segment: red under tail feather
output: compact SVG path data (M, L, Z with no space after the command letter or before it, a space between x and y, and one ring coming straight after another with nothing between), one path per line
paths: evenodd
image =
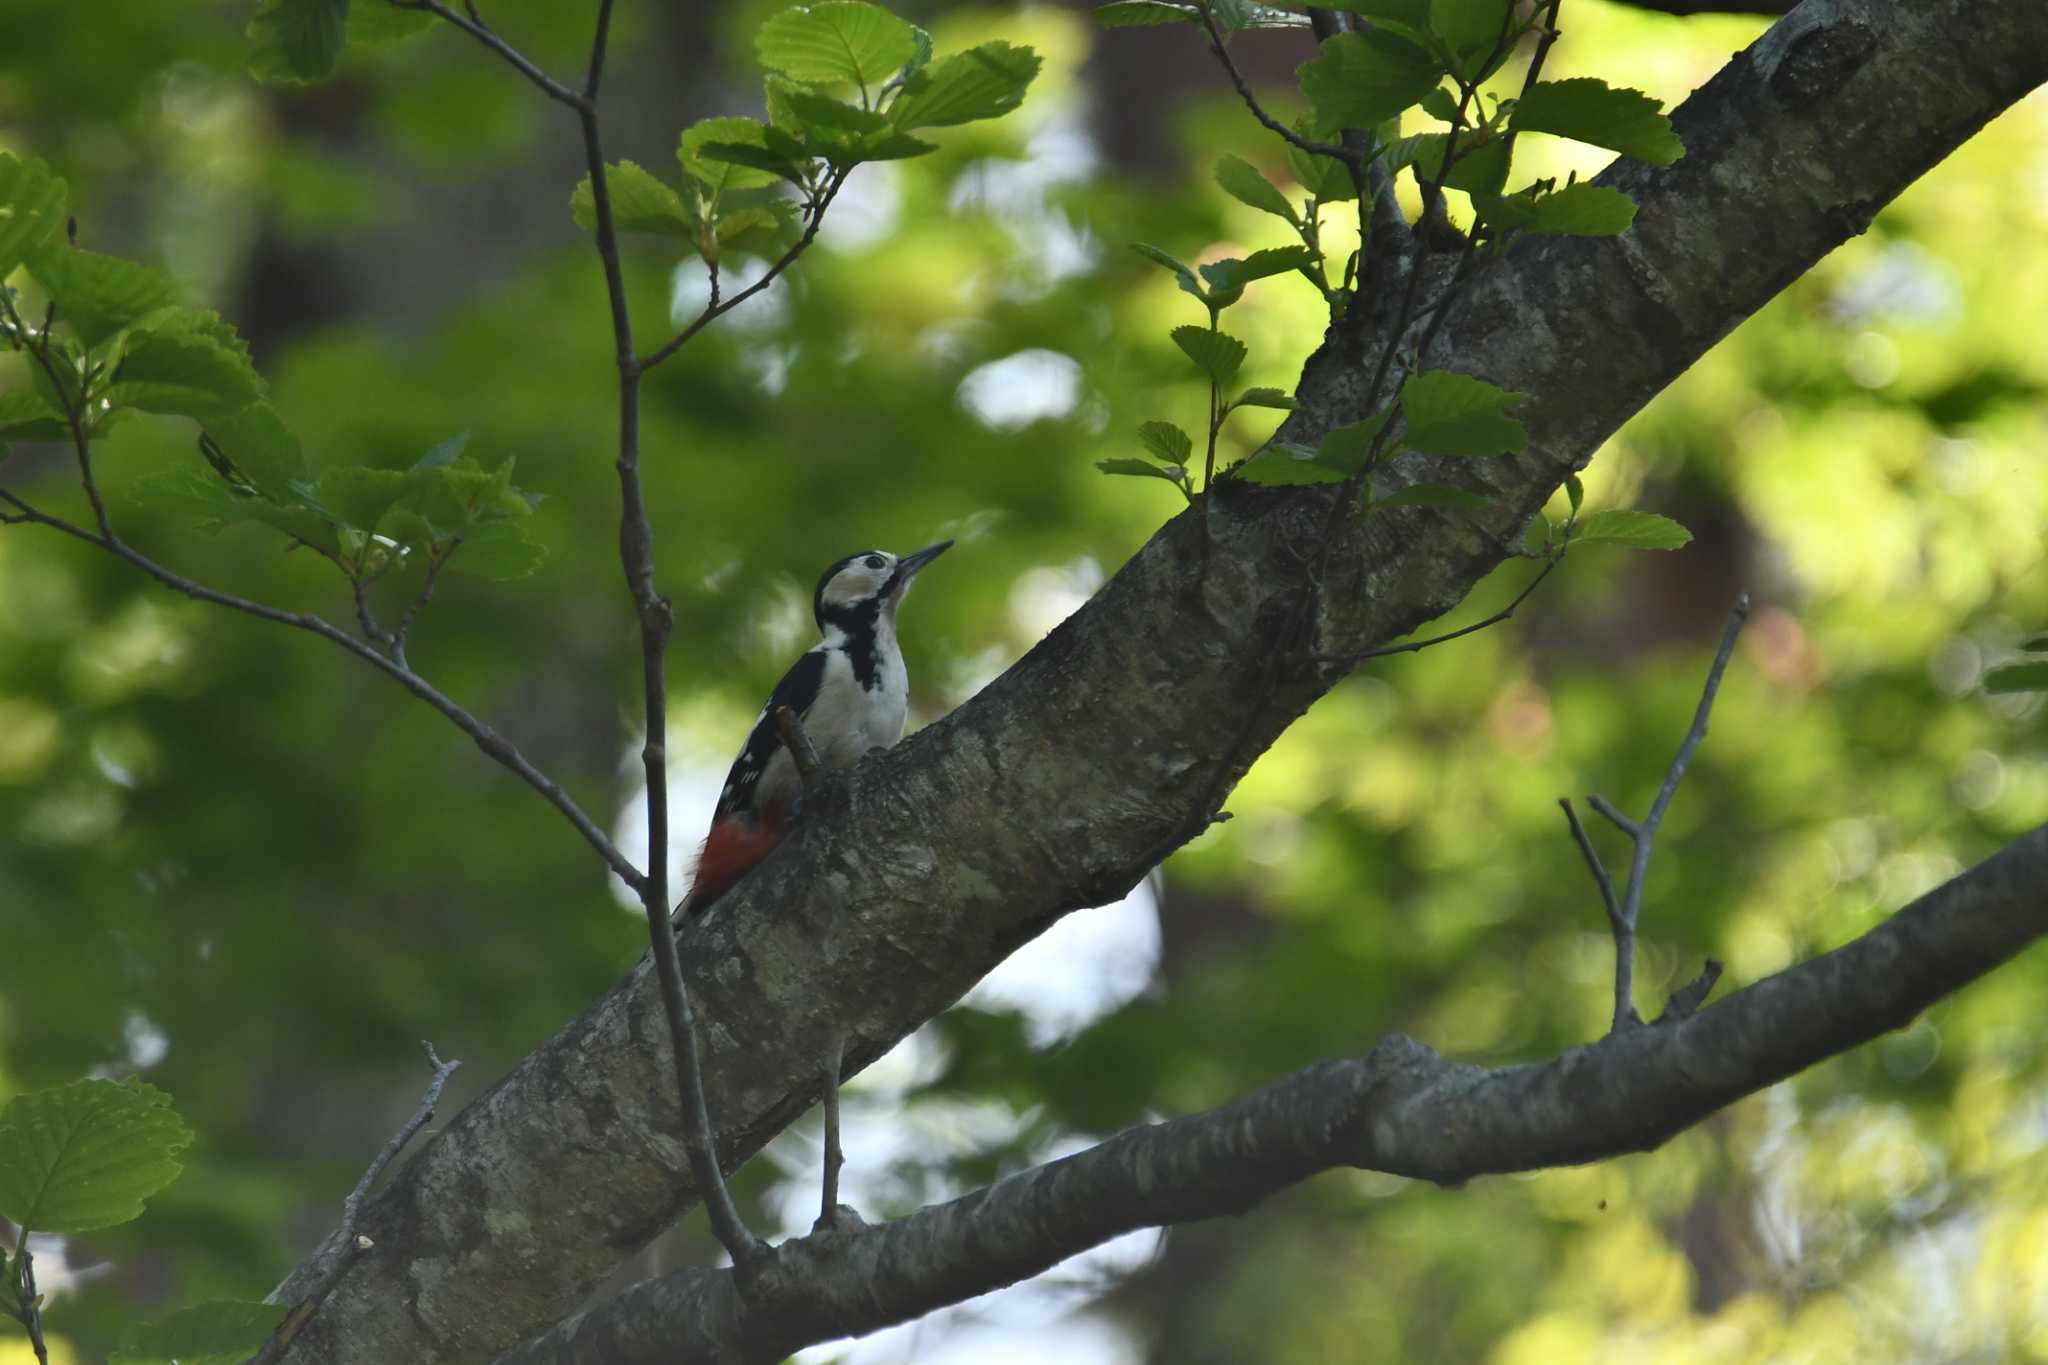
M691 890L680 908L686 916L703 911L734 886L784 838L790 822L782 809L772 806L756 814L731 816L712 825L702 848Z

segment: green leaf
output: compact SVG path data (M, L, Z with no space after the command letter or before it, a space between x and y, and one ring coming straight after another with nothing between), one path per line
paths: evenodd
M1585 77L1538 83L1514 104L1508 124L1515 131L1550 133L1615 151L1658 166L1669 166L1683 155L1683 148L1656 100L1636 90L1612 88L1599 79Z
M1522 449L1528 437L1522 423L1505 415L1505 410L1527 399L1527 394L1503 390L1467 374L1433 369L1412 375L1403 385L1399 401L1408 426L1402 442L1406 448L1442 455L1475 457L1499 455Z
M1471 194L1497 195L1507 177L1509 156L1506 139L1478 136L1466 131L1458 135L1454 159L1447 175L1442 170L1447 134L1425 134L1401 140L1394 149L1397 161L1410 161L1418 184L1434 184L1442 174L1444 187Z
M1512 45L1501 40L1509 36L1509 0L1430 0L1427 24L1430 31L1442 39L1458 56L1468 78L1475 81L1483 79L1504 61Z
M1295 399L1284 391L1273 387L1254 387L1246 390L1230 403L1232 408L1251 407L1286 410L1292 410L1296 406Z
M246 30L249 47L248 67L258 80L304 82L317 80L331 73L343 48L348 26L349 0L261 0Z
M1097 467L1107 474L1127 476L1157 478L1183 487L1187 472L1179 466L1161 466L1142 460L1123 458L1114 458L1097 462Z
M62 413L52 406L44 394L33 389L20 389L0 393L0 440L68 440L71 435L69 426Z
M1308 16L1252 0L1210 0L1211 11L1220 26L1226 33L1254 29L1307 29L1312 26Z
M1190 324L1173 329L1171 337L1195 365L1219 387L1228 385L1240 367L1246 355L1245 344L1229 334Z
M1106 29L1153 26L1195 21L1199 12L1191 5L1169 3L1165 0L1115 0L1115 2L1099 6L1092 12L1097 24Z
M355 465L332 467L322 472L310 489L311 504L327 511L347 526L366 532L374 532L385 513L420 487L420 482L413 472ZM444 471L424 471L430 476Z
M1462 510L1477 510L1491 505L1492 500L1465 490L1447 486L1422 483L1416 483L1375 497L1374 502L1377 506L1423 505Z
M346 42L351 43L383 43L401 40L425 31L437 22L437 16L426 10L402 9L383 0L361 0L349 6L346 27Z
M1161 420L1142 423L1137 431L1142 444L1161 460L1174 465L1184 465L1191 455L1193 447L1191 436L1176 424Z
M213 418L204 424L207 432L240 472L255 487L272 499L283 501L290 481L304 477L305 463L301 445L269 404L258 402L224 417Z
M744 145L758 148L764 159L768 157L765 125L755 119L736 117L717 117L700 120L683 131L679 139L677 157L682 171L705 186L714 198L726 191L765 187L773 184L784 172L738 162L728 157L705 157L706 145L714 143L727 147Z
M1233 302L1245 285L1255 280L1307 268L1315 264L1316 257L1306 246L1262 249L1243 259L1228 258L1199 267L1199 273L1218 297L1228 292Z
M1373 455L1375 444L1393 414L1391 408L1366 419L1335 428L1325 434L1313 455L1320 463L1345 475L1355 474L1366 468ZM1386 453L1382 444L1381 453Z
M123 1223L142 1214L144 1201L170 1184L182 1169L175 1157L191 1144L194 1135L170 1107L168 1095L139 1081L84 1080L18 1096L0 1113L0 1215L19 1227L54 1233L86 1232Z
M44 162L36 159L22 160L0 152L0 280L11 274L27 254L58 242L65 220L66 182L52 175Z
M1284 194L1250 163L1233 155L1224 155L1214 164L1214 176L1218 184L1230 195L1248 206L1283 218L1297 226L1301 221L1293 206Z
M139 319L174 302L177 289L166 274L136 262L64 246L55 246L31 253L25 259L30 273L56 303L58 321L68 324L90 349Z
M473 576L499 580L508 580L528 576L546 561L547 547L528 536L523 525L515 520L500 519L481 523L464 532L462 541L448 562L450 570Z
M262 1348L286 1316L286 1306L243 1301L213 1300L188 1307L134 1329L111 1358L113 1365L238 1365Z
M243 352L205 332L151 331L131 335L114 381L102 395L114 407L131 407L159 414L188 416L203 419L225 416L257 402L264 386Z
M1346 477L1344 473L1318 461L1312 451L1282 443L1273 443L1231 469L1232 476L1263 486L1296 486L1340 482Z
M620 232L647 232L695 241L696 222L676 191L630 160L608 165L606 179L615 226ZM596 230L594 191L588 175L573 190L570 203L573 220L588 232Z
M698 150L699 159L708 162L727 162L764 171L771 175L802 186L804 179L804 169L809 159L803 152L800 144L796 144L796 155L792 156L771 148L754 146L746 143L708 142ZM779 129L770 128L764 131L764 138L780 133Z
M1458 100L1446 89L1438 86L1421 99L1419 106L1424 113L1447 124L1459 123Z
M1356 199L1356 188L1347 165L1336 158L1306 152L1289 143L1285 151L1290 168L1297 182L1319 203L1347 202ZM1299 135L1310 136L1310 123L1304 119L1296 122L1294 129Z
M810 91L791 90L786 97L789 110L800 120L804 138L804 150L810 155L828 158L835 166L850 166L863 161L904 158L935 150L935 146L897 130L884 114Z
M1574 473L1566 476L1564 483L1570 509L1574 516L1581 511L1583 500L1583 485L1578 475Z
M1206 303L1208 299L1207 295L1191 269L1163 249L1144 243L1130 243L1132 250L1175 274L1181 289Z
M771 17L760 29L755 43L762 65L797 81L809 84L853 83L870 92L877 89L915 56L917 45L913 27L881 7L861 0L822 0L817 5L793 7Z
M1525 230L1534 233L1561 235L1612 236L1626 231L1633 223L1637 210L1636 203L1620 190L1580 182L1536 198L1533 217L1525 226Z
M956 125L1003 115L1018 107L1042 63L1035 50L994 40L948 56L911 76L886 112L891 124L904 131L923 127Z
M1986 692L1993 694L2048 691L2048 662L2025 662L1994 667L1984 673L1984 685Z
M1608 544L1633 549L1676 550L1693 538L1688 530L1672 519L1653 513L1625 509L1594 512L1580 520L1572 536L1572 544Z
M1353 32L1335 35L1321 42L1319 57L1298 67L1297 77L1312 106L1317 136L1327 139L1347 128L1370 128L1398 115L1436 87L1444 74L1442 68L1418 47L1384 32L1365 34Z

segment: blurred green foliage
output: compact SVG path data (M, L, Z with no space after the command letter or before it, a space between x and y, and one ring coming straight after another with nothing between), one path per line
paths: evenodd
M1698 537L1669 556L1576 551L1509 626L1370 668L1315 707L1247 776L1223 825L1164 868L1157 987L1049 1043L1019 1014L962 1008L938 1022L911 1110L987 1103L1012 1120L915 1156L926 1194L1156 1112L1187 1112L1398 1028L1476 1062L1539 1060L1605 1029L1612 946L1554 801L1593 789L1640 810L1683 731L1727 604L1745 587L1758 603L1701 754L1666 823L1646 900L1640 1003L1648 1013L1713 954L1736 987L1845 940L2048 814L2048 759L2037 698L1986 696L1979 678L2048 622L2042 416L2048 361L2028 299L2048 298L2048 105L2037 95L1990 127L1654 402L1586 471L1588 505L1668 512ZM134 1322L207 1297L258 1297L334 1219L342 1195L424 1086L416 1038L469 1061L449 1093L458 1105L616 979L643 945L585 845L429 710L322 643L162 594L109 557L29 527L0 535L0 1098L90 1073L146 1076L199 1133L184 1174L137 1223L77 1240L65 1259L112 1268L50 1309L63 1360L99 1361ZM1048 599L1099 580L1184 502L1161 483L1102 479L1096 461L1141 453L1138 424L1185 402L1187 297L1123 244L1143 239L1195 263L1276 245L1275 221L1220 190L1208 170L1226 152L1291 187L1288 158L1248 120L1186 29L1098 32L1071 10L904 5L946 51L997 39L1034 46L1046 65L1018 113L947 133L929 157L859 169L800 268L648 379L643 435L662 586L677 606L672 708L695 780L709 784L808 627L803 597L821 564L860 547L964 540L906 611L920 713L953 707L1048 627ZM151 259L242 329L310 463L404 467L460 432L486 467L514 456L549 562L518 583L449 579L415 631L411 658L617 828L630 801L636 650L616 563L613 374L600 274L568 206L580 169L572 126L451 32L347 51L328 85L259 88L243 70L246 5L32 3L0 13L0 150L42 157L68 180L84 246ZM1161 1361L2048 1359L2048 1046L2037 1023L2048 961L2037 949L1889 1038L1738 1106L1652 1155L1445 1192L1371 1174L1330 1175L1232 1224L1186 1228L1102 1302ZM665 167L678 129L700 116L755 113L753 34L776 3L619 8L606 155ZM251 526L208 537L131 495L152 474L199 466L189 421L150 417L115 429L99 462L125 534L187 574L288 607L348 615L330 568ZM1756 21L1663 18L1580 0L1545 75L1620 75L1672 103L1757 32ZM1251 357L1234 383L1287 390L1321 332L1324 300L1292 276L1255 282L1230 316ZM637 237L626 266L644 348L703 298L702 269L669 240ZM500 0L490 18L551 71L577 69L584 7ZM16 444L7 480L71 515L83 511L61 448ZM1256 82L1310 56L1299 34L1241 35ZM1531 138L1532 173L1597 170L1605 153ZM1250 452L1282 414L1247 410L1222 433L1225 461ZM1446 624L1490 612L1532 569L1511 562ZM769 1200L775 1172L759 1162L739 1193Z

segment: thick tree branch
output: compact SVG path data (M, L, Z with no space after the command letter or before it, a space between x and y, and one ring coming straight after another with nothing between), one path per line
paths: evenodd
M1281 1189L1336 1166L1378 1170L1454 1186L1478 1176L1593 1161L1654 1148L1732 1101L1909 1022L1923 1009L2048 933L2048 826L1924 896L1854 943L1758 983L1697 1015L1613 1034L1545 1064L1494 1070L1444 1061L1424 1045L1396 1034L1363 1058L1314 1065L1217 1111L1132 1129L1095 1147L889 1224L804 1239L776 1248L742 1300L727 1269L690 1269L632 1288L504 1357L498 1365L661 1365L677 1359L711 1362L775 1361L806 1345L877 1330L1023 1278L1131 1230L1239 1213Z
M1065 912L1119 896L1208 817L1203 802L1347 671L1341 663L1298 669L1269 686L1274 633L1300 613L1304 556L1322 527L1321 504L1310 492L1234 489L1223 483L1204 539L1192 513L1171 521L1078 613L961 710L826 787L782 848L684 934L722 1160L740 1161L808 1108L819 1082L815 1040L844 1025L853 1075ZM2048 7L2035 0L1808 0L1677 112L1688 155L1670 169L1611 172L1640 202L1637 224L1620 239L1531 242L1476 278L1443 325L1442 362L1536 396L1520 410L1533 444L1520 458L1480 463L1501 506L1474 519L1401 508L1343 528L1316 606L1319 646L1335 654L1390 642L1451 607L1518 542L1523 520L1619 425L1726 332L1864 224L1880 206L2048 74ZM400 1254L358 1261L286 1359L335 1365L488 1359L573 1311L592 1287L696 1199L680 1143L659 1003L643 966L446 1127L363 1210L364 1231ZM1287 436L1311 443L1333 426L1362 419L1373 319L1359 307L1307 362ZM1444 1096L1446 1170L1463 1169L1496 1118ZM1870 970L1838 981L1837 997L1878 990L1897 962L1835 957ZM1681 1057L1694 1084L1716 1088L1719 1064L1704 1045ZM1656 1115L1605 1112L1595 1095L1588 1131L1653 1124ZM1722 1006L1702 1012L1683 1037L1721 1040L1699 1024L1751 1020ZM1800 1013L1802 1037L1835 1038L1839 1022ZM1662 1031L1633 1030L1612 1046L1644 1047ZM1958 949L1925 930L1930 962ZM1596 1153L1553 1150L1529 1160L1579 1160Z

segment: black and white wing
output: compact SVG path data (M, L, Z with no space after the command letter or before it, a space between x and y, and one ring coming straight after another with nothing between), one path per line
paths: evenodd
M798 782L794 762L783 743L775 719L778 709L788 705L800 720L807 719L822 689L827 663L822 646L803 654L778 682L730 770L715 810L714 825L735 814L755 812L767 804L793 800Z

